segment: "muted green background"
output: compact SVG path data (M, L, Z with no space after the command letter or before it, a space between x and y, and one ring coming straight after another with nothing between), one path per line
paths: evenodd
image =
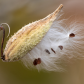
M25 25L36 20L43 18L55 10L60 4L64 4L63 13L65 14L61 17L64 18L68 18L67 24L73 21L74 20L76 20L82 23L84 23L84 5L84 1L82 0L0 0L0 23L8 23L10 26L11 30L10 35L9 37L12 35ZM84 61L83 59L79 60L75 60L71 59L66 63L65 64L66 71L64 72L51 72L43 71L43 70L39 72L37 70L27 69L23 64L21 61L16 62L12 62L6 63L8 62L2 62L2 60L0 60L0 84L84 84ZM4 26L6 30L6 37L8 33L8 30L6 26ZM6 43L9 38L8 38L5 38L5 39L4 48L6 44ZM2 34L1 30L0 33L0 41L1 43Z

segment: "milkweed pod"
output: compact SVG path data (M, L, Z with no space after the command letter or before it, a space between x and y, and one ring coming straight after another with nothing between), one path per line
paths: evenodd
M4 51L4 57L5 55L4 60L5 61L14 61L18 60L23 57L37 45L42 39L48 31L50 28L53 22L56 18L61 9L62 9L63 5L61 4L54 12L50 14L46 17L42 19L29 24L23 27L9 39L6 45L6 47ZM35 64L39 64L41 61L42 60L36 59L34 63Z

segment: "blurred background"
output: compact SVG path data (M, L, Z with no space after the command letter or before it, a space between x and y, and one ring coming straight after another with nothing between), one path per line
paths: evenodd
M84 23L84 0L0 0L0 23L8 23L10 26L11 30L10 35L9 37L12 35L25 25L39 19L43 18L54 11L60 4L62 4L64 5L63 12L64 13L61 18L66 19L68 19L66 25L71 22L75 20L76 21L81 22L79 23ZM64 72L52 72L42 71L38 72L37 70L27 69L20 61L16 62L12 62L6 63L8 62L2 62L2 60L0 60L0 84L84 84L84 59L80 59L82 60L72 60L65 65L66 71ZM8 33L8 30L6 26L4 26L6 30L6 37ZM2 31L0 31L0 43L1 41L2 35ZM8 38L5 38L5 39L4 48L6 44L6 43L9 38Z

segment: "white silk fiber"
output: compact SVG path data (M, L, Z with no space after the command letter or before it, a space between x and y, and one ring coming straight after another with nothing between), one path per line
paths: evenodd
M65 59L65 56L69 58L69 59L74 58L72 57L79 58L84 57L84 25L82 25L78 23L74 22L70 24L70 25L66 27L62 26L63 22L63 20L58 20L54 21L54 22L50 29L39 44L29 52L28 53L27 55L22 58L23 63L29 68L35 68L39 70L44 69L42 70L53 71L58 71L62 70L62 69L59 64L60 64L60 60L59 62L60 59ZM41 59L41 63L36 65L33 64L34 60L37 59L39 58ZM71 37L70 35L71 33Z

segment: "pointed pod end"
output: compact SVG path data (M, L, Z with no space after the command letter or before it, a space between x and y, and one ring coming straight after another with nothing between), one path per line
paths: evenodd
M63 8L63 4L60 4L58 8L52 13L52 17L54 21L55 20L58 14L61 10Z
M63 6L63 4L59 4L61 5L58 7L62 8Z
M60 4L58 8L52 13L48 15L48 16L43 19L46 19L48 21L52 21L53 22L57 17L57 16L63 7L63 4Z
M63 8L63 4L58 5L60 6L54 11L59 11Z

